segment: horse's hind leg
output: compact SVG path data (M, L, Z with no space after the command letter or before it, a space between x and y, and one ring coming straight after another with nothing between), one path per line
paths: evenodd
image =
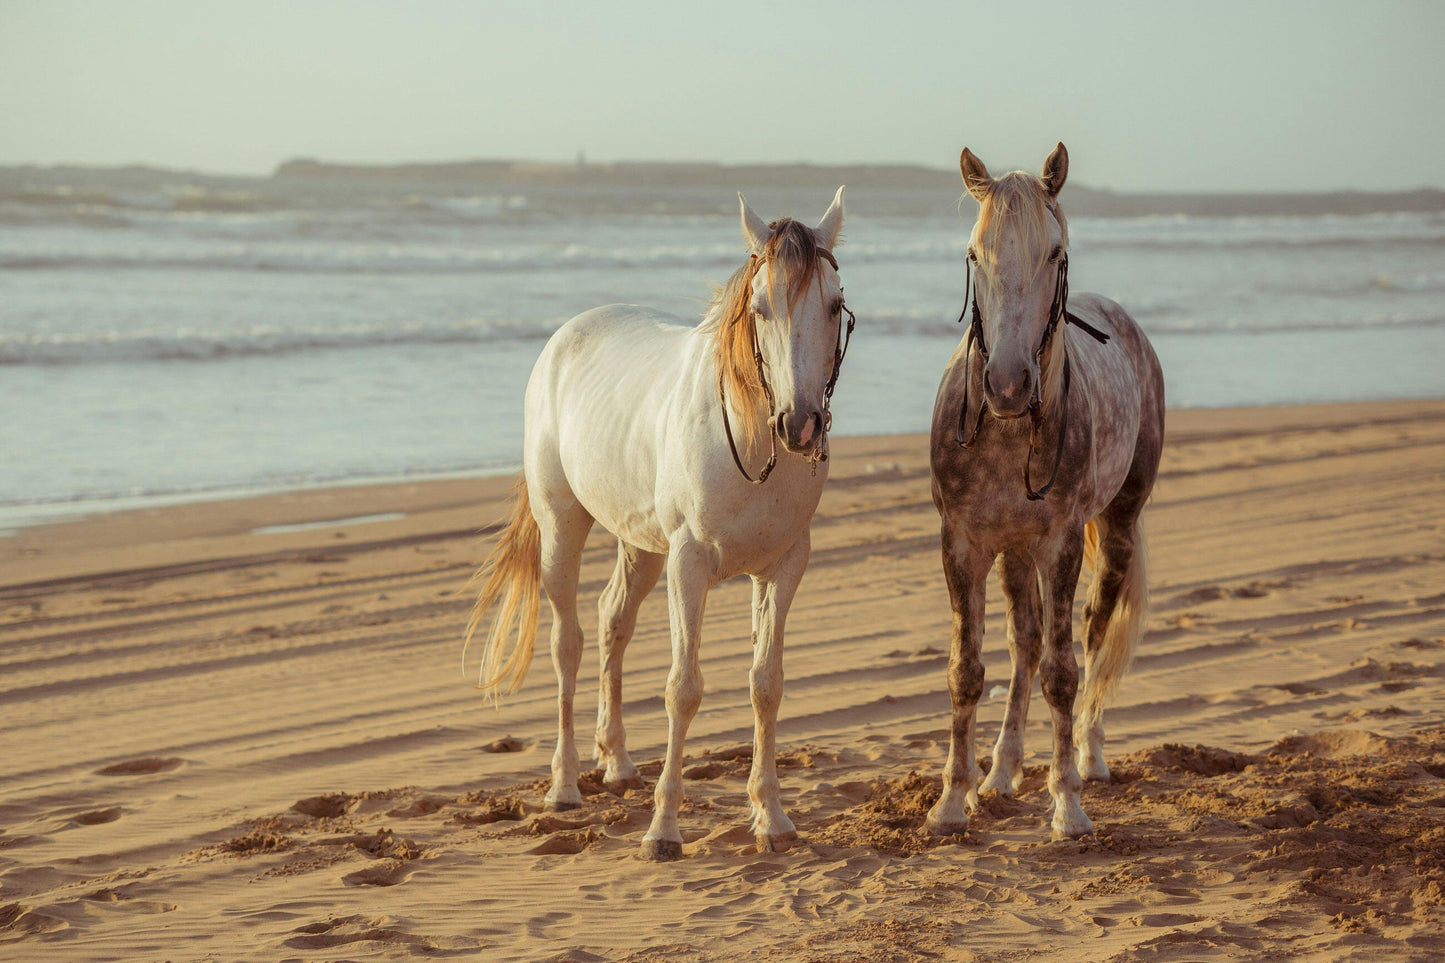
M1139 577L1143 561L1135 555L1144 552L1136 516L1121 517L1116 505L1112 505L1093 522L1098 533L1098 549L1095 561L1096 570L1083 613L1085 663L1084 692L1105 683L1098 670L1107 642L1122 643L1107 638L1110 633L1137 632L1140 613L1120 611L1121 597L1128 594L1130 576ZM1078 749L1078 764L1084 779L1108 782L1112 777L1104 757L1105 734L1100 711L1082 713L1078 722L1082 731ZM1131 624L1110 625L1117 617ZM1122 640L1128 649L1132 647L1132 640Z
M643 599L654 587L665 564L666 555L644 551L619 540L617 563L610 581L599 598L599 653L600 667L598 717L596 735L597 760L604 768L604 782L608 789L619 794L629 788L641 788L642 780L625 747L625 732L622 716L622 680L623 656L634 631L639 607Z
M754 658L750 676L752 702L755 712L755 740L748 788L754 811L753 831L759 852L782 852L790 849L797 839L795 827L782 807L776 770L776 719L783 692L782 654L784 630L787 614L807 563L810 551L810 535L805 531L767 578L755 577L753 581L753 632Z
M1012 797L1021 778L1022 746L1033 682L1041 657L1040 604L1036 568L1031 558L1024 553L1010 552L1000 557L999 568L1008 614L1008 630L1012 667L1012 675L1003 723L993 754L991 769L980 789Z
M1093 523L1098 539L1094 578L1084 610L1085 688L1079 724L1082 731L1078 762L1085 778L1106 781L1112 778L1104 757L1103 701L1127 667L1133 650L1147 622L1148 606L1147 550L1140 518L1156 481L1161 455L1164 426L1163 383L1156 362L1150 363L1150 375L1143 378L1144 406L1132 464L1118 492Z
M953 610L953 626L948 676L952 705L952 722L949 755L944 773L942 796L929 812L926 824L936 836L964 833L968 825L968 810L977 805L977 788L981 773L975 758L974 733L976 707L982 692L985 673L980 657L983 629L986 578L990 559L955 532L953 523L945 516L942 533L944 570Z
M578 784L579 763L575 742L573 711L576 678L580 661L583 638L576 605L581 555L594 518L568 494L566 499L555 497L533 501L540 506L538 521L541 532L541 578L552 608L551 651L558 684L558 740L552 763L552 785L545 798L546 808L554 810L565 810L581 806L581 796Z
M1043 554L1037 559L1041 572L1045 573L1045 596L1049 601L1045 627L1046 637L1042 665L1042 689L1052 712L1054 747L1048 783L1053 802L1052 830L1055 839L1085 835L1093 832L1093 826L1080 805L1082 782L1075 760L1073 708L1078 689L1078 670L1073 648L1073 605L1083 554L1083 531L1066 532L1056 547L1053 559Z

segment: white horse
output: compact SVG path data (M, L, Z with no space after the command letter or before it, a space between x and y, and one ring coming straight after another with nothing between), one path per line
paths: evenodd
M717 583L744 572L753 578L753 664L750 677L756 724L749 790L759 851L786 851L797 839L796 829L780 803L775 764L775 722L784 684L781 659L785 618L810 556L809 526L827 477L828 404L845 348L842 289L832 254L844 221L842 187L816 229L786 218L768 225L739 197L748 259L720 289L700 326L690 327L654 310L623 304L595 308L572 319L553 335L534 367L526 392L523 469L509 526L475 579L482 585L467 631L468 641L490 607L503 600L488 639L481 680L483 688L516 690L532 659L541 584L553 608L551 647L559 694L559 734L546 806L561 810L581 805L572 705L583 640L576 605L581 552L593 523L599 522L619 539L616 569L599 602L600 679L596 753L607 787L616 793L643 783L626 749L621 710L622 663L640 605L666 567L673 661L666 688L669 740L652 822L642 842L643 856L664 861L683 854L678 820L685 735L703 696L699 651L706 594ZM744 466L759 462L764 438L773 454L754 480Z

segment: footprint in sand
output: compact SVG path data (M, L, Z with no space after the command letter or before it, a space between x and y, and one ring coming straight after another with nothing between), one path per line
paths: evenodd
M144 914L162 914L176 911L179 907L175 904L148 900L136 900L124 892L108 887L104 887L81 896L84 901L102 904L124 904L124 908L129 912Z
M81 898L88 901L107 903L114 903L123 901L129 899L125 894L115 889L107 887L103 887L84 895Z
M314 818L337 818L351 811L357 803L355 797L340 793L303 798L292 805L292 810Z
M302 926L295 931L298 935L285 941L286 946L294 948L320 949L360 942L371 942L391 944L411 944L431 948L433 943L425 938L406 933L398 929L389 918L368 919L359 915Z
M44 935L66 929L70 926L65 920L37 912L34 908L15 902L0 906L0 942L11 942Z
M451 800L439 797L423 797L413 801L407 806L394 808L388 811L387 815L394 818L412 818L428 816L439 811L451 802Z
M407 882L413 874L408 868L407 861L390 859L385 861L348 874L342 877L343 884L350 886L379 886L388 887Z
M107 766L95 771L97 775L110 776L127 776L142 775L173 770L183 765L186 760L179 758L148 757L124 761Z
M104 809L93 810L77 814L71 818L72 822L79 825L86 826L105 824L118 820L122 814L122 809L117 806Z
M1228 594L1227 590L1220 586L1214 585L1206 585L1180 595L1174 599L1176 604L1198 604L1225 598Z
M530 855L575 855L580 853L599 838L594 829L590 828L579 832L557 833L538 845L524 852Z
M482 751L490 753L511 753L520 751L526 746L522 740L508 736L494 741L481 747Z

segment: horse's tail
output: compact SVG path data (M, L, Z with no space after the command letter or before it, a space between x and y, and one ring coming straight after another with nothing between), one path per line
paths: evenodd
M1079 726L1088 728L1098 721L1107 703L1111 701L1119 683L1130 666L1136 645L1144 630L1149 610L1147 550L1142 518L1135 518L1132 533L1133 547L1120 589L1118 599L1103 633L1100 645L1085 657L1085 684L1079 707ZM1085 530L1085 552L1097 580L1102 574L1098 568L1099 534L1095 523L1091 521Z
M514 692L520 687L533 657L540 605L541 543L540 531L531 511L525 477L520 475L515 486L510 521L487 558L468 584L468 590L478 592L467 626L463 652L464 669L467 648L489 609L501 599L501 607L491 626L479 674L478 687L490 691L494 700L505 682L505 691ZM515 638L509 647L508 641L515 631Z

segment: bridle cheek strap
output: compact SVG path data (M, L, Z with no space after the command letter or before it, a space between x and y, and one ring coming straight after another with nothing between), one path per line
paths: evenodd
M766 367L757 337L756 322L752 329L752 347L759 383L768 401L769 413L770 456L757 478L753 478L743 464L731 429L722 370L718 376L718 388L726 437L734 463L745 479L754 486L763 484L775 468L777 461L777 434L775 397L766 376ZM810 458L814 476L818 462L827 461L829 456L827 437L832 421L830 404L855 327L856 317L845 303L840 303L840 312L848 315L846 332L840 331L838 344L835 351L833 368L824 389L824 403L820 427L822 437ZM817 255L830 263L836 272L839 268L836 259L830 250L818 246ZM752 258L760 264L764 259L755 254Z

